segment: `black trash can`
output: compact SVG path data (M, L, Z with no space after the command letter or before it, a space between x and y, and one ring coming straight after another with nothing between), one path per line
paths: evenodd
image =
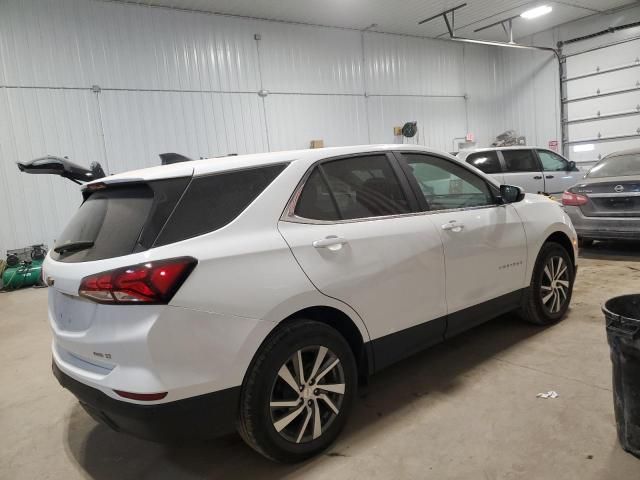
M624 450L640 458L640 293L615 297L608 300L604 305L602 309L606 319L607 338L609 343L613 368L613 386L614 408L619 441Z

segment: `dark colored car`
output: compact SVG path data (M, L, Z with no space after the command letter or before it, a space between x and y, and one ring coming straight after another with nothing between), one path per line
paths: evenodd
M587 246L595 240L611 239L615 240L632 239L640 239L640 149L633 149L614 153L606 156L590 169L583 181L564 192L562 202L575 227L582 245Z

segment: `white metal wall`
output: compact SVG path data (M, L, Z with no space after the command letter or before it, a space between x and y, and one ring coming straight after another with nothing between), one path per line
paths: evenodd
M523 90L546 85L549 79L532 69L530 59L524 60L517 75L504 75L505 59L499 49L409 37L236 18L93 0L0 0L0 255L7 249L43 241L50 244L76 208L79 199L78 190L65 180L20 174L13 162L49 154L66 155L82 165L98 159L110 174L159 163L158 154L170 150L196 157L308 147L311 139L323 139L327 146L364 143L394 142L393 127L410 120L418 120L420 143L449 151L454 148L454 140L472 131L479 145L486 145L501 131L527 124L525 135L538 141L548 134L528 134L529 125L537 125L542 103L552 112L554 97L528 99L526 105L534 107L517 116L506 114L522 107L503 94L523 95L517 87L525 70L535 77ZM270 92L265 98L257 94L262 88Z

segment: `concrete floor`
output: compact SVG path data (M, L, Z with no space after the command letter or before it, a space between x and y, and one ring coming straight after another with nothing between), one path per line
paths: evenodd
M29 289L0 295L0 479L91 478L101 479L178 478L244 478L421 479L616 479L640 477L640 461L621 450L617 443L613 416L609 358L600 305L609 296L640 290L640 247L597 244L582 257L570 316L554 327L540 328L524 324L511 316L504 316L399 364L374 377L370 386L363 391L346 430L328 453L300 465L286 466L270 463L252 451L236 435L180 448L158 445L115 433L91 420L69 393L61 389L50 373L49 333L45 315L47 290ZM535 394L555 389L560 395L558 399L538 399Z

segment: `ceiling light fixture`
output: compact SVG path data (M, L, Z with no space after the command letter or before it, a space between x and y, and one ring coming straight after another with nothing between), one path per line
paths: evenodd
M547 5L544 5L537 7L524 11L520 16L525 19L533 19L547 14L552 11L552 7Z

